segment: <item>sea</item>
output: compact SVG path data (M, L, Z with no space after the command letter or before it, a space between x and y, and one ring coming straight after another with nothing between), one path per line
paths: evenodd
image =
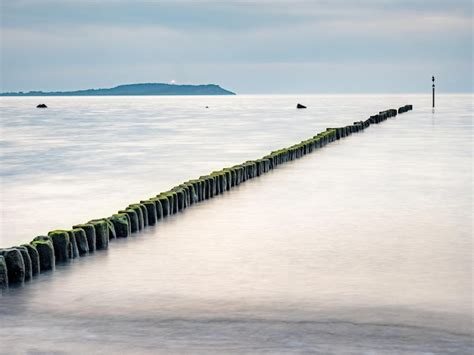
M113 214L126 206L154 196L181 183L223 168L262 157L272 151L292 145L331 127L350 125L382 110L413 104L413 110L345 138L249 181L213 199L195 205L127 239L113 240L108 249L59 265L55 271L41 274L24 284L0 292L0 354L473 354L473 134L473 94L439 94L433 110L430 95L414 94L345 95L285 95L94 97L0 97L0 247L8 247L31 241L35 236ZM307 109L296 110L296 103L307 105ZM47 109L35 108L45 102Z

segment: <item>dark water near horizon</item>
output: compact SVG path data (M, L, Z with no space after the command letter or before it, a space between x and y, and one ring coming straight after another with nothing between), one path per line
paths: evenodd
M112 242L109 250L76 260L21 287L13 287L0 295L0 353L121 353L125 354L178 353L220 354L224 353L471 354L473 350L472 318L472 95L439 95L436 112L431 111L429 95L335 95L293 96L173 97L47 98L48 110L33 109L39 98L1 98L1 224L0 247L31 240L35 235L109 214L133 202L152 196L179 183L220 168L253 159L306 138L330 126L345 125L386 108L412 103L415 110L379 124L244 184L227 193L193 207L132 238ZM309 105L307 110L295 111L296 101Z

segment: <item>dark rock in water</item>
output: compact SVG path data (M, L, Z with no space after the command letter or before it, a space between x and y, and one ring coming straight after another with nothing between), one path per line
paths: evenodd
M28 252L28 248L21 246L18 247L15 247L15 249L19 250L23 259L24 264L25 268L25 281L31 280L32 276L32 262Z
M40 265L40 273L48 270L54 270L55 266L55 257L53 244L51 238L47 236L39 236L33 239L32 244L37 250L39 255Z
M296 107L298 109L303 109L307 108L307 107L299 103L298 103Z
M40 108L47 108L47 105L45 104L39 104L35 107Z
M28 251L31 260L32 268L32 274L33 276L39 274L40 270L40 264L39 255L37 250L33 245L29 244L24 244L21 246L25 247Z
M9 283L20 283L24 282L25 278L25 265L21 253L18 249L12 248L7 249L1 249L0 253L5 259L6 264L8 272L8 277Z
M0 256L0 289L4 289L8 287L8 272L6 262L4 256Z

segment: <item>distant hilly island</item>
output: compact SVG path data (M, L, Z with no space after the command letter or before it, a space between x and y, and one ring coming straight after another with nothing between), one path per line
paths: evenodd
M157 95L235 95L235 93L224 89L219 86L214 84L198 85L183 85L159 83L139 83L135 84L131 84L121 85L111 88L90 89L73 91L68 91L46 92L40 91L18 92L10 92L0 93L0 96L117 96L130 96Z

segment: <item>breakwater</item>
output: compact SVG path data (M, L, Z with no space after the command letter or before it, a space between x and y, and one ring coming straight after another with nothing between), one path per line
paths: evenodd
M408 109L406 105L402 110L387 110L371 117L364 121L360 121L344 127L330 128L300 143L271 153L263 158L220 170L194 180L190 180L152 198L139 201L120 210L112 216L74 225L71 229L51 231L48 235L36 237L32 242L24 245L1 250L0 275L2 285L8 285L7 278L10 284L23 282L30 279L39 273L54 269L58 263L65 263L74 258L84 257L98 249L106 249L113 244L114 238L127 238L149 226L159 223L169 215L174 214L196 203L211 198L228 190L250 179L261 175L288 161L294 160L312 152L332 142L364 129L373 124L379 123Z

